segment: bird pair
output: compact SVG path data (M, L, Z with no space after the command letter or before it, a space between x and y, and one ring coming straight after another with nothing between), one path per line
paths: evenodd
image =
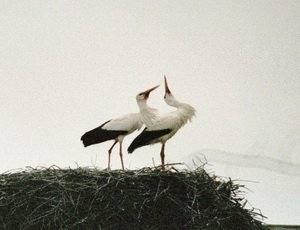
M82 141L85 147L110 140L114 140L114 143L108 151L108 169L110 169L111 152L115 145L119 142L119 151L122 167L124 170L124 166L122 150L122 143L125 136L130 134L136 130L140 130L144 123L146 128L135 138L128 148L128 153L132 153L136 149L143 146L157 143L161 143L162 145L160 153L162 167L164 167L165 161L165 144L178 130L195 116L196 111L193 107L185 103L180 102L175 99L168 86L166 77L164 77L165 91L164 100L168 105L176 108L176 110L160 116L157 115L157 110L148 106L147 101L151 92L160 86L157 86L140 93L135 97L140 111L139 113L131 113L116 119L112 119L106 122L94 129L85 133L81 138Z

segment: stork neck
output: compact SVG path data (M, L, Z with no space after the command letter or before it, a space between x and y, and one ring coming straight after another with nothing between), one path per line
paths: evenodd
M174 98L173 98L167 102L167 104L173 107L178 108L182 106L183 105L185 104L179 101Z
M139 108L141 112L144 108L145 109L149 107L146 100L137 100L137 103L139 107Z
M141 119L144 124L148 127L154 124L155 120L157 119L158 113L157 115L157 110L148 106L147 101L145 100L139 101L141 100L137 100L137 103L139 107L140 111Z
M177 100L173 97L172 98L168 98L166 101L167 104L173 107L177 108L177 112L178 112L183 115L182 116L185 124L189 119L190 121L192 117L195 116L196 111L191 105L181 102Z

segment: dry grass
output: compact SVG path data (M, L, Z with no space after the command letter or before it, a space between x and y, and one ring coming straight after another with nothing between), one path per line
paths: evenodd
M259 219L263 218L261 214L255 210L249 210L244 207L245 202L240 189L243 185L237 184L230 180L224 181L215 176L209 174L201 167L195 171L177 170L173 168L163 171L160 167L150 168L144 168L139 170L113 171L100 170L91 168L63 169L56 167L29 169L15 173L5 173L0 175L0 229L231 229L266 229Z

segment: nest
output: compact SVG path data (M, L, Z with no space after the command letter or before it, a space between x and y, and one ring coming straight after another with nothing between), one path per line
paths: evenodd
M209 174L201 167L193 171L171 169L165 170L159 167L153 168L144 168L139 170L109 171L92 168L62 169L55 167L31 169L14 173L5 173L0 175L0 229L173 229L267 229L261 221L263 217L257 210L244 208L246 201L241 195L243 194L240 189L243 185L236 184L231 180L225 181Z

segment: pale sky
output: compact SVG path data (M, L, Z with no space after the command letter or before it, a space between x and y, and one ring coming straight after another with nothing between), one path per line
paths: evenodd
M0 142L0 172L18 168L56 165L61 167L94 166L104 168L107 164L107 151L113 142L108 142L84 148L80 140L82 134L110 119L129 113L139 111L135 99L136 94L158 84L162 85L150 95L149 104L163 113L173 110L163 102L163 74L167 75L170 88L178 100L191 104L197 111L197 117L178 132L166 145L166 163L185 162L192 168L192 160L197 161L203 153L208 161L207 169L217 175L242 180L251 191L247 191L246 197L253 206L260 209L267 218L266 223L300 224L299 168L300 162L300 49L300 0L210 1L164 1L160 0L138 1L121 0L117 1L10 1L0 0L0 125L1 129ZM160 145L148 146L137 150L130 156L125 150L138 133L137 131L124 139L124 162L126 168L133 169L159 164ZM116 147L112 157L112 168L117 169L121 167Z

